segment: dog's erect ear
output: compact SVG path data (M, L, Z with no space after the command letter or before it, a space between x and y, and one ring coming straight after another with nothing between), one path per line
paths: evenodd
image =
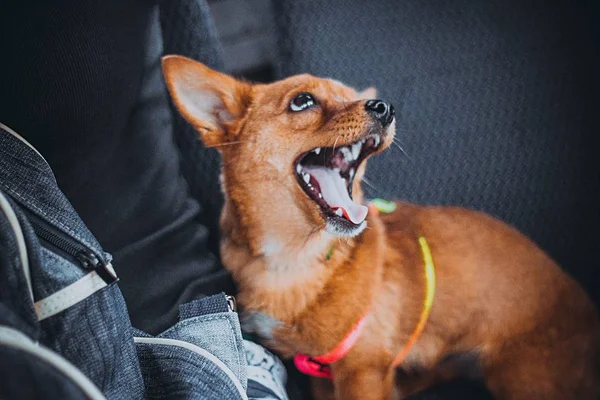
M198 130L204 143L208 147L217 146L229 140L228 133L229 124L244 115L250 102L251 85L241 82L229 76L213 70L198 62L182 56L170 55L162 58L162 67L166 83L175 105L184 118Z
M376 88L372 87L369 87L363 91L358 93L358 98L361 100L376 99L377 97L377 92Z

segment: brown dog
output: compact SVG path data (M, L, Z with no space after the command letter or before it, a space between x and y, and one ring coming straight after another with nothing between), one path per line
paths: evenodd
M360 94L336 81L301 74L269 85L240 82L181 56L164 57L163 67L169 91L180 112L199 132L206 146L218 148L223 158L222 183L226 198L221 220L223 262L239 285L238 301L245 311L245 327L261 335L265 343L287 358L299 354L315 356L331 351L362 320L360 335L344 357L331 365L336 399L386 399L418 390L431 383L464 372L464 360L471 361L492 393L499 399L597 399L599 394L597 360L599 324L596 311L584 291L535 245L516 230L485 214L453 207L424 207L400 202L391 214L366 213L360 183L365 171L365 159L391 144L395 123L392 105L376 100L372 88ZM436 282L424 272L430 255ZM429 308L426 298L434 292L433 305Z

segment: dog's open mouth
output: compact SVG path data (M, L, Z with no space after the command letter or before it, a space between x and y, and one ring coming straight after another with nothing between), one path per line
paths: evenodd
M379 148L381 141L380 135L374 134L348 145L331 148L317 148L301 155L296 161L295 170L300 185L310 198L318 204L326 217L332 218L356 225L360 225L366 218L368 211L368 207L354 202L352 196L352 190L355 173L362 162Z

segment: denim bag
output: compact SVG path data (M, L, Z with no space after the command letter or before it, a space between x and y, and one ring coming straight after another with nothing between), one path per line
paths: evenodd
M59 189L51 169L42 156L19 135L0 123L0 399L54 398L176 399L189 398L212 399L247 399L246 357L237 314L230 298L222 294L200 299L180 307L180 322L155 338L132 327L123 298L117 284L118 279L111 265L111 256L104 251Z

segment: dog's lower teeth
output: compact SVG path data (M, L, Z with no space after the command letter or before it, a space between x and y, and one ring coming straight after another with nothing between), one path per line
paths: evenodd
M355 171L354 168L351 168L349 171L349 177L352 179L354 175Z
M310 181L310 175L307 173L303 173L303 180L308 184Z
M324 196L320 193L318 193L318 196L321 200L323 197Z
M342 212L341 208L337 208L335 211L335 214L341 217L343 216L343 212Z

